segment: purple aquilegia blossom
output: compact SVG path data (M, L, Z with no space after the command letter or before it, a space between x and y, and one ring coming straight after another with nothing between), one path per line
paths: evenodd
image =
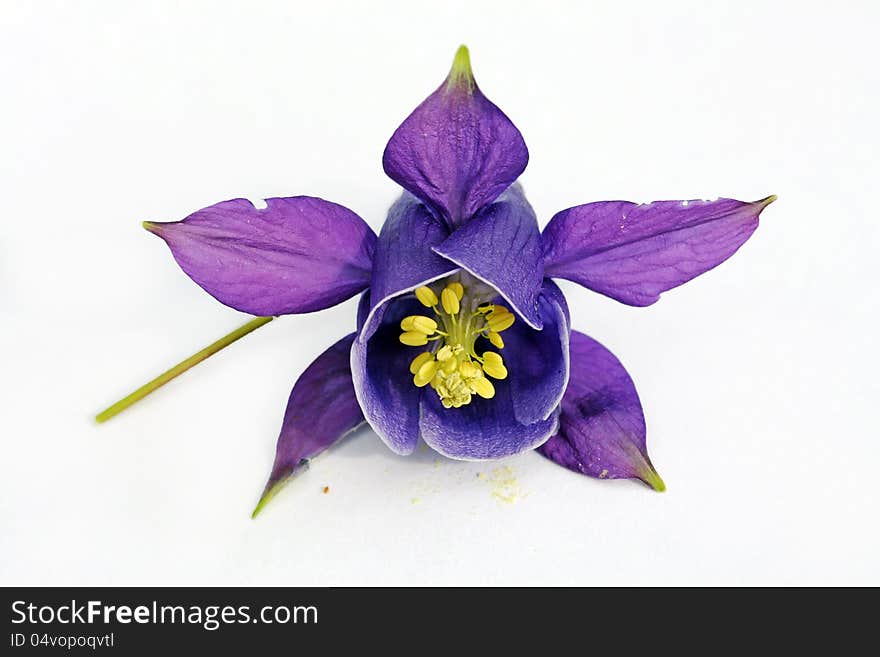
M644 306L730 257L756 229L760 212L773 200L664 201L640 205L618 201L584 204L558 212L542 231L517 179L526 167L529 152L517 127L477 88L465 47L457 52L449 77L396 129L383 154L383 170L406 190L392 207L378 237L358 215L342 206L313 197L271 198L263 210L240 198L213 205L174 223L145 223L146 228L165 240L183 271L217 300L242 312L266 317L327 309L361 292L356 331L336 342L307 368L293 388L283 421L272 471L257 511L302 465L366 421L394 453L411 454L421 439L441 454L458 459L495 459L534 449L569 470L600 478L638 478L659 491L665 487L648 458L644 417L635 387L621 363L597 341L571 329L566 300L552 279L564 278L629 305Z

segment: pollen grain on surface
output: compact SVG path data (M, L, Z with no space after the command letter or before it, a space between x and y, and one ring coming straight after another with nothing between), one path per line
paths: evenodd
M495 387L488 377L498 380L506 378L508 373L500 354L495 351L485 351L478 355L475 347L478 338L485 338L497 350L504 349L504 341L500 334L514 324L516 316L503 306L489 302L497 293L478 281L463 274L457 274L440 288L425 285L414 290L415 298L434 315L409 315L400 322L400 343L414 347L429 346L413 358L409 368L414 384L419 387L431 386L445 408L457 408L470 404L475 395L489 400L495 396Z
M511 467L506 465L496 467L492 470L487 480L491 488L491 494L498 502L506 504L514 504L529 496L517 479L515 470Z

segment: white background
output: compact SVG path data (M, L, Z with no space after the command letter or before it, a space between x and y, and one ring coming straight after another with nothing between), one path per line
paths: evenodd
M417 2L59 3L0 0L0 339L3 345L0 384L0 584L279 584L880 584L878 512L878 241L878 3L708 2L541 2ZM398 189L381 171L381 149L396 126L445 76L458 43L469 44L477 80L523 131L532 155L523 182L543 224L559 209L590 201L780 196L751 240L730 261L643 310L565 284L575 326L602 341L622 359L638 385L648 421L650 453L669 490L660 495L637 483L598 481L574 475L532 453L491 464L458 463L421 451L409 458L395 456L368 430L321 457L252 521L248 516L265 481L289 388L315 355L353 328L354 300L322 313L276 320L102 427L90 420L94 412L247 319L210 298L180 272L162 243L139 228L142 220L174 220L221 199L313 194L348 205L377 229Z

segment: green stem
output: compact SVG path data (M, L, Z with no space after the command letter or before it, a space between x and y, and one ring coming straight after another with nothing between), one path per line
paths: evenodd
M96 415L95 420L99 423L105 422L162 386L219 351L274 319L270 317L257 317L225 336L184 360Z

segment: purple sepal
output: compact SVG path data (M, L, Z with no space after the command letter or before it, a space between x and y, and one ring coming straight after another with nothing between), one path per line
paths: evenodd
M295 383L289 398L277 444L275 460L266 486L253 515L255 516L287 480L308 464L308 460L322 452L363 423L364 417L358 404L353 386L350 365L350 352L356 334L352 333L338 341L314 360Z
M523 173L528 161L528 151L520 132L502 111L485 97L477 86L471 70L467 49L462 47L458 52L448 77L435 92L419 105L394 133L387 145L383 157L383 166L387 174L404 188L420 198L452 227L461 225L494 200Z
M776 198L769 197L760 201L748 203L724 198L713 201L660 201L641 205L620 201L590 203L561 211L552 218L543 233L545 271L547 276L565 278L629 305L646 306L656 302L662 292L674 288L715 267L731 256L757 229L759 213Z
M199 285L222 303L249 314L267 316L312 312L333 306L365 289L369 285L375 234L358 215L344 207L317 197L266 198L267 208L258 209L247 199L225 201L200 210L177 222L165 223L144 222L145 228L165 240L180 267Z
M381 321L381 314L376 311L393 298L426 283L454 272L459 268L432 251L432 247L444 241L448 235L448 229L442 221L434 217L422 203L406 191L393 205L379 235L373 260L372 280L370 292L370 312L362 319L366 329L359 325L359 341L365 341L371 337Z
M541 239L535 214L518 183L511 187L494 203L480 212L473 220L457 230L447 239L432 250L465 269L495 288L511 306L510 310L515 311L534 329L542 328L542 319L538 307L538 300L544 278Z
M618 359L598 342L579 332L572 331L570 344L571 360L571 375L563 400L558 432L537 450L547 458L575 472L602 479L637 478L659 491L665 490L665 485L654 468L647 454L645 420L634 384Z

